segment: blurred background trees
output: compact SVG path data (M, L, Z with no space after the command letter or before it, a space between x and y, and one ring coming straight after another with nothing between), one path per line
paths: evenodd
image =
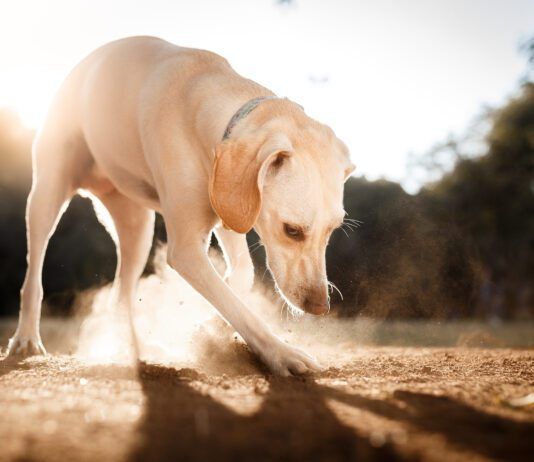
M451 137L416 160L418 165L440 179L426 185L417 195L408 195L399 184L383 180L371 182L363 178L352 178L346 183L345 206L349 217L363 221L358 229L345 235L341 230L336 231L327 252L328 275L344 295L343 302L337 294L333 294L334 310L341 316L436 318L470 317L506 319L534 318L534 296L532 285L534 278L534 86L527 73L517 94L501 108L487 111L463 138ZM73 200L51 240L45 263L44 288L49 314L68 314L76 293L86 288L104 284L112 280L116 261L113 243L95 217L89 200L78 197ZM24 219L25 202L31 183L31 143L35 133L24 128L14 113L3 109L0 113L0 298L0 315L15 315L18 311L18 298L25 271L26 241ZM165 240L164 223L158 217L156 239ZM534 65L534 40L526 44L530 64ZM261 276L264 262L260 251L254 253Z
M439 181L424 188L419 194L432 222L450 225L461 231L462 238L473 251L479 279L478 311L482 313L489 310L493 316L508 318L514 316L532 314L534 270L534 83L525 83L516 97L511 99L505 106L489 113L487 117L492 126L486 138L487 148L484 155L474 158L461 155L454 169Z

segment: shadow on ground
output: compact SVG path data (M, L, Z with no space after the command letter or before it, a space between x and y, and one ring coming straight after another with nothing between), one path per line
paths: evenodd
M497 460L518 461L532 461L534 454L534 443L531 438L534 433L534 423L520 422L484 412L448 397L398 390L393 395L394 401L375 400L357 395L340 393L331 389L327 395L344 403L358 408L367 410L388 419L402 422L426 432L440 434L446 438L449 443L461 449Z
M311 378L299 379L271 378L261 408L251 416L244 416L233 412L207 395L199 393L188 384L198 373L190 370L177 370L160 366L146 365L141 368L140 378L146 399L146 412L139 426L140 442L129 458L136 461L157 460L250 460L261 461L284 460L355 460L376 461L419 460L414 453L399 453L389 441L375 448L368 439L342 423L326 404L326 400L332 399L423 431L440 434L458 449L501 460L532 460L534 424L524 423L485 413L449 398L410 392L396 391L391 401L372 399L316 384Z
M0 377L9 373L16 370L30 370L32 366L23 360L25 359L15 357L7 357L0 360Z
M245 416L235 413L212 398L198 392L188 385L188 381L195 378L195 371L177 370L159 366L143 366L140 375L143 390L147 401L145 415L139 427L142 442L130 456L134 461L159 460L237 460L271 461L276 460L349 460L390 461L401 460L388 444L375 449L365 438L355 435L354 431L341 423L325 403L325 388L317 385L310 379L282 378L270 378L268 390L260 410L251 416Z
M437 460L467 462L475 460L532 461L534 453L534 416L532 408L512 409L507 406L507 398L529 395L534 378L531 352L509 350L429 350L423 355L420 349L378 349L359 354L350 364L308 377L283 379L264 374L251 363L248 373L205 374L194 369L177 369L160 365L141 363L139 368L114 365L88 365L71 356L50 356L23 360L0 358L0 460L13 460L62 462L66 453L70 460L149 461L183 460L190 461L433 461Z

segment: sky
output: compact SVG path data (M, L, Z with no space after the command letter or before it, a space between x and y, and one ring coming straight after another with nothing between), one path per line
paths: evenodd
M500 105L518 89L518 80L525 70L525 58L518 53L519 45L534 33L534 1L528 0L359 0L296 0L292 2L269 0L153 0L149 1L121 0L22 0L12 1L0 0L0 106L16 109L27 127L39 127L52 96L69 70L93 49L111 40L132 35L155 35L183 46L208 49L225 56L239 73L301 104L310 116L329 125L348 146L357 169L355 173L371 179L385 178L401 182L408 191L415 192L425 179L411 177L407 164L410 153L423 153L450 134L460 134L484 106Z

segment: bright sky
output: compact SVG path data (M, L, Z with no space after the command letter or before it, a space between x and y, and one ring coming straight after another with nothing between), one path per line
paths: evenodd
M209 49L225 56L240 73L303 105L309 115L330 125L349 147L360 174L372 179L383 177L401 182L410 190L415 190L418 181L407 179L406 163L409 152L421 153L451 133L460 133L485 104L499 104L517 88L517 82L525 67L525 59L517 52L519 44L534 33L534 0L366 0L297 0L290 6L271 0L155 0L145 1L123 0L20 0L8 2L3 0L0 21L0 106L10 106L18 111L26 125L36 127L42 121L51 97L70 68L96 47L110 40L131 35L156 35L181 45Z

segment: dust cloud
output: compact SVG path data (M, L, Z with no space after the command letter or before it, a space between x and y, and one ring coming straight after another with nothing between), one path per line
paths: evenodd
M241 338L193 288L165 263L165 246L159 246L154 261L155 273L140 280L132 317L138 342L133 341L128 320L114 302L111 286L82 295L78 301L78 310L89 312L81 325L76 355L88 363L132 363L136 355L134 344L138 345L140 358L145 361L187 367L193 367L208 373L225 373L244 374L258 372L263 367L251 353ZM256 286L252 291L239 294L244 303L267 323L272 331L282 339L316 357L323 366L342 365L345 353L348 361L349 340L354 347L354 338L364 341L369 339L375 323L369 320L357 324L345 322L330 316L318 317L301 313L291 313L284 306L278 295L263 287ZM212 249L210 256L215 267L222 274L225 268L222 256Z

